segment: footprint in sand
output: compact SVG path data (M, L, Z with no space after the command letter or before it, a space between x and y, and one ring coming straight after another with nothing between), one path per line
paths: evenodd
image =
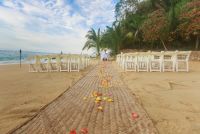
M179 102L179 103L184 105L187 106L191 107L192 105L192 104L180 101Z
M187 85L181 85L183 84L176 83L172 81L170 81L168 82L170 89L168 90L175 90L176 88L174 87L180 86L185 87Z

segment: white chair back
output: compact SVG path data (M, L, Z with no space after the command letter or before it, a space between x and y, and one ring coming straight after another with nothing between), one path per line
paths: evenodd
M116 57L116 61L117 63L123 70L128 71L135 71L137 70L138 72L143 71L149 71L150 69L150 72L157 71L161 72L170 71L189 71L189 67L188 63L190 54L192 52L188 51L170 51L152 52L148 51L148 52L127 53L123 54L123 53L117 55ZM181 65L181 62L185 63L185 65ZM180 67L183 66L183 67L181 70Z

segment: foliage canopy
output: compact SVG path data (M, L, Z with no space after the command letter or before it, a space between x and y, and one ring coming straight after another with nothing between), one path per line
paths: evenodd
M119 53L121 49L141 49L145 50L150 49L165 50L169 49L173 50L178 49L199 49L200 23L200 0L147 0L143 1L137 0L120 0L116 5L115 14L116 12L116 20L111 26L107 26L105 30L101 33L99 28L96 33L94 29L89 30L86 36L88 40L85 44L84 49L96 48L97 55L99 53L100 48L108 48L112 49L114 55L115 54Z

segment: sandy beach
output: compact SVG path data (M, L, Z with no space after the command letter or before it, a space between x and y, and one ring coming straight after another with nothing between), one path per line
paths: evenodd
M78 72L70 72L72 73L64 72L41 73L28 73L28 65L23 65L21 69L19 69L19 65L0 65L0 134L3 134L7 132L11 129L22 123L27 120L31 117L40 109L47 104L53 100L72 85L80 78L86 74L93 66L92 65L84 71Z
M157 72L142 72L138 73L134 72L122 73L122 78L123 76L124 81L128 86L132 93L134 93L138 98L138 99L149 115L152 119L160 134L200 134L200 62L190 62L190 73L184 72L167 72L163 73Z
M131 92L137 96L138 100L149 115L158 130L160 134L200 134L200 62L190 62L190 72L167 72L163 73L157 72L139 72L130 72L126 73L122 72L121 75ZM39 109L50 102L72 85L80 78L86 74L92 67L92 66L81 72L65 73L60 73L56 72L52 73L28 73L28 69L27 65L23 65L21 70L18 65L1 65L0 68L0 131L3 134L32 117Z

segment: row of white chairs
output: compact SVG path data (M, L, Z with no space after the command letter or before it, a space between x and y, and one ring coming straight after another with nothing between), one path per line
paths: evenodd
M61 54L59 55L42 55L38 56L38 55L31 58L29 58L30 63L29 66L29 72L64 72L62 71L71 72L76 71L78 72L83 69L84 69L89 66L90 62L90 57L87 55L69 54Z
M147 51L149 52L145 52L127 53L122 53L117 55L116 60L116 61L121 68L125 71L137 71L139 72L144 71L149 72L147 71L154 72L163 72L170 71L175 72L175 71L179 72L180 71L184 71L188 72L189 70L189 58L191 51L167 51L155 52Z

